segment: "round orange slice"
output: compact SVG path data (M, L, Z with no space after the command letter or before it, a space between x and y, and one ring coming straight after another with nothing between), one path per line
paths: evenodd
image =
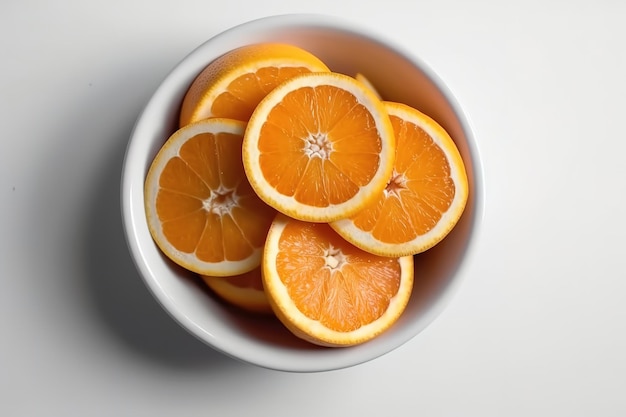
M363 84L373 92L376 96L377 97L382 100L382 99L381 95L377 89L373 84L363 73L357 72L355 75L355 79L362 83Z
M262 262L264 288L276 316L293 334L314 344L333 347L348 346L363 343L381 334L392 326L404 311L412 292L414 271L412 256L393 258L373 255L354 246L339 236L325 223L304 222L279 214L270 228Z
M216 276L200 275L201 278L212 291L223 300L241 309L254 313L271 314L272 310L264 290L261 275L261 267L240 275L224 277Z
M145 209L149 228L154 240L165 255L181 266L200 274L223 276L241 274L259 266L266 235L275 212L256 196L245 176L241 158L241 147L246 123L234 120L215 118L188 125L175 132L158 152L149 169L145 182Z
M246 129L243 145L243 158L246 175L256 192L265 202L279 211L296 219L315 222L328 222L351 216L369 204L385 187L391 176L395 151L395 140L391 123L382 102L364 85L352 77L336 73L305 73L292 78L272 90L259 104L253 113Z
M247 121L255 107L266 94L282 82L298 74L309 72L318 72L329 71L328 67L319 59L307 51L292 45L276 43L259 43L238 48L226 53L209 64L194 80L183 99L179 122L181 126L202 119L212 117L224 117Z
M391 179L383 191L379 193L374 203L352 217L334 222L330 225L347 240L364 250L384 256L403 256L423 252L441 241L454 227L463 213L468 197L468 181L463 161L455 144L449 135L436 121L417 110L404 104L384 102L395 132L397 142L393 173Z

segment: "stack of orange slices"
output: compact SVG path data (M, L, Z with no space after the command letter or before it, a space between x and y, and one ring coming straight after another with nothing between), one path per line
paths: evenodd
M414 256L436 245L454 228L465 208L469 189L464 164L452 138L436 121L408 105L385 101L361 73L353 77L332 71L316 56L294 45L263 43L235 49L209 64L191 85L182 103L179 127L158 151L145 180L145 210L152 237L164 254L179 265L194 272L223 300L254 313L272 313L296 336L322 346L349 346L366 342L386 331L398 320L407 305L413 288Z

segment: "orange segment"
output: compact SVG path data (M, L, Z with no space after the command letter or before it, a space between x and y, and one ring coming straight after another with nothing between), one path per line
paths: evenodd
M179 122L181 126L209 117L221 117L247 121L256 106L266 94L282 82L300 73L329 71L328 67L314 55L298 47L292 45L271 43L264 43L246 46L230 51L209 64L194 80L183 100Z
M243 273L259 266L266 234L275 212L259 199L250 186L244 174L241 157L241 146L246 123L233 120L216 118L192 124L180 129L171 136L157 154L148 172L145 183L145 208L149 227L153 238L164 254L180 265L196 273L223 276Z
M216 276L200 275L201 278L212 291L221 298L231 304L250 312L263 314L272 313L271 308L263 287L261 272L261 267L240 275L224 277Z
M350 216L369 204L377 194L383 190L391 175L395 148L393 129L382 102L365 86L351 77L335 73L310 73L297 76L285 82L270 92L257 106L247 126L243 146L244 168L253 188L264 201L281 212L297 219L318 222L327 222Z
M455 225L463 213L468 197L468 181L463 162L454 142L448 134L437 122L415 109L403 104L385 102L395 133L397 142L394 168L391 179L384 190L377 197L374 203L352 217L334 222L330 225L346 239L363 249L376 254L388 256L401 256L419 253L428 249L443 239Z
M411 294L413 283L413 260L411 256L396 258L376 256L357 248L339 236L326 224L299 221L280 214L276 218L269 231L262 264L264 285L268 298L277 317L297 336L316 344L327 346L347 346L362 343L377 336L392 326L404 310Z

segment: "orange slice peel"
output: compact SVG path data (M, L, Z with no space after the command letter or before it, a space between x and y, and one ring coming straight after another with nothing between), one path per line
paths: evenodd
M243 274L225 277L217 276L199 275L205 284L219 297L232 305L252 313L271 314L272 310L264 290L261 275L261 269L260 267Z

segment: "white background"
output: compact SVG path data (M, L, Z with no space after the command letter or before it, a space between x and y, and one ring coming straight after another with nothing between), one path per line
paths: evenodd
M626 412L626 139L623 126L626 94L626 2L619 0L576 1L414 0L219 1L211 0L142 1L138 0L76 1L6 0L0 6L0 373L0 416L323 416L386 415L459 416L625 416ZM422 58L446 82L471 119L484 165L486 197L483 227L478 246L463 271L463 283L444 313L423 333L399 349L371 362L344 370L313 374L280 373L243 364L216 353L179 328L155 302L134 268L123 237L119 206L119 180L125 147L134 122L145 102L170 69L192 49L224 29L254 18L289 12L315 12L337 15L378 30Z

